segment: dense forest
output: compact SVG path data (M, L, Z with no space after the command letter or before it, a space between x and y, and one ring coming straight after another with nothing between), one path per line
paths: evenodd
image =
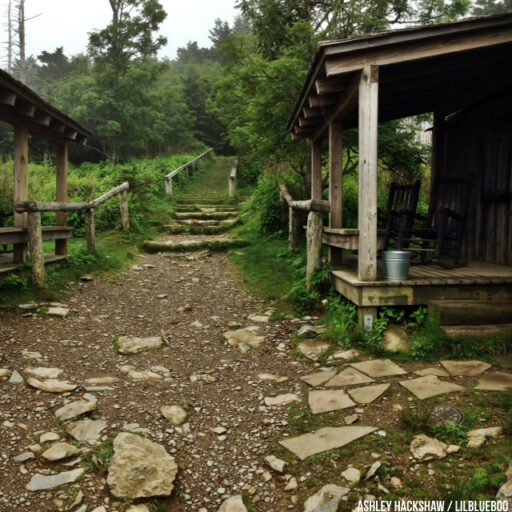
M286 130L287 121L300 91L318 42L327 39L338 39L415 24L435 23L467 16L501 12L512 8L511 0L479 0L473 4L468 0L417 0L385 2L381 0L237 0L240 16L231 23L217 18L210 30L211 47L203 48L194 41L179 49L174 60L156 58L166 41L165 34L159 33L160 26L168 15L159 0L110 0L112 19L106 27L90 34L88 47L80 55L67 55L63 47L46 49L38 55L26 56L24 47L26 34L24 0L11 0L10 7L8 70L47 100L92 130L95 134L86 148L72 148L71 160L77 165L87 162L125 163L135 158L144 158L197 150L204 146L213 147L218 154L236 154L242 162L241 171L246 179L255 183L264 174L268 177L260 181L267 202L276 199L276 185L265 181L286 180L297 196L305 195L308 185L309 150L305 142L293 142ZM382 175L391 173L399 179L422 175L428 165L428 149L415 141L413 125L391 122L380 126L380 165ZM357 171L356 132L347 132L345 138L345 173L348 178ZM31 145L31 160L40 163L53 158L53 149L34 139ZM1 125L0 148L5 161L11 157L12 133L8 125ZM264 221L266 231L276 230L276 222L270 217Z

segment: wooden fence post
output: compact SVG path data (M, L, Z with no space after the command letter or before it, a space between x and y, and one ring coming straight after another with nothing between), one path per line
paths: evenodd
M298 247L301 226L300 225L300 218L299 211L290 206L288 209L289 211L289 247L292 251Z
M172 178L166 178L165 183L166 188L166 192L168 195L172 195L173 193Z
M94 213L94 209L91 208L86 210L85 218L86 230L86 234L87 248L89 252L96 252L96 245L95 228Z
M129 223L129 215L128 196L128 192L125 190L123 190L120 195L120 205L121 223L123 231L128 231L130 226Z
M311 211L308 216L307 225L307 260L306 277L307 287L311 290L311 277L314 271L322 265L322 246L323 224L322 212L316 211Z
M32 266L31 274L33 285L39 287L45 282L45 267L42 236L41 217L40 212L29 212L27 225L30 245L30 255Z

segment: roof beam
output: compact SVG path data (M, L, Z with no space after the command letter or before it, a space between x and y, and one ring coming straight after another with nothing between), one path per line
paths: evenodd
M357 105L359 91L360 77L360 73L357 73L347 90L340 99L340 100L336 107L332 110L330 114L324 117L323 123L315 133L313 138L316 140L322 137L328 128L329 124L334 121L340 122L353 112Z
M39 124L45 126L49 127L52 120L51 116L45 113L37 110L34 116L34 121Z
M332 106L330 105L336 104L337 99L337 95L328 95L324 96L318 95L311 95L308 99L310 108Z
M301 116L298 121L300 127L313 126L319 124L323 118L319 117L305 118Z
M321 95L339 92L347 88L350 83L350 80L338 77L330 78L319 78L315 80L315 88L318 95Z
M408 48L404 45L376 48L371 48L326 59L324 67L326 76L330 77L355 71L360 70L366 65L388 65L429 58L437 56L457 53L480 48L504 44L512 42L512 31L506 31L498 29L490 32L454 34L440 38L415 41L414 45Z
M304 107L303 110L303 117L305 118L322 117L322 110L319 108L314 108Z
M15 106L17 98L17 96L15 93L8 91L3 91L1 92L0 93L0 104L10 106Z

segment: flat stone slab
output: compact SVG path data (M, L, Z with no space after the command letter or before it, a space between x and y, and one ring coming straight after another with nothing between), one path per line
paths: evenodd
M423 400L424 399L447 393L459 391L464 391L463 387L454 383L442 381L436 376L428 375L426 376L400 382L400 384L412 393L418 398Z
M351 426L349 427L329 427L323 428L315 432L306 434L290 439L280 441L281 445L289 450L302 460L312 455L326 451L342 447L379 429L375 427L357 426Z
M83 442L95 441L99 439L101 433L108 425L103 421L97 420L93 420L85 419L67 425L66 430L72 437L78 441Z
M102 377L98 377L92 378L87 379L84 381L86 385L91 386L97 386L114 384L115 383L120 382L120 379L116 377L112 376L106 376Z
M322 385L336 375L336 370L329 370L331 371L326 371L309 374L305 376L301 377L301 380L314 387Z
M440 368L436 367L430 367L432 368L427 368L415 371L414 373L419 376L426 376L431 375L441 377L449 377L449 373L446 371Z
M52 307L48 308L47 314L51 316L64 317L66 317L69 313L69 309L65 307L55 306L57 307Z
M80 451L78 448L65 442L56 442L49 448L42 453L41 457L47 460L52 461L62 460L71 456L77 455Z
M370 376L375 378L406 374L409 373L389 359L375 359L351 364L352 367Z
M385 393L390 386L388 382L387 384L379 384L375 385L356 388L348 390L348 392L352 399L361 404L368 404L374 401L384 393Z
M293 402L300 402L301 400L298 395L291 393L287 393L289 394L284 394L278 395L274 397L265 397L264 401L265 405L270 406L278 406L287 405Z
M93 411L97 409L97 404L93 402L88 400L83 399L68 404L62 407L55 411L55 415L59 421L63 421L68 420L89 412Z
M82 476L86 469L81 468L70 471L64 472L54 475L48 475L37 474L33 476L27 486L28 491L41 491L51 489L70 483L75 482L78 478Z
M375 380L353 368L348 367L335 376L326 383L326 387L337 387L346 386L369 383Z
M512 374L504 372L493 372L485 375L481 377L475 389L483 390L500 391L507 391L512 390Z
M265 373L261 373L257 375L258 379L259 379L263 381L268 381L280 383L287 381L290 378L283 376L276 375L274 374Z
M496 438L502 434L503 427L499 426L491 427L483 428L472 430L467 432L468 442L468 448L477 448L481 446L488 438Z
M252 348L256 348L260 346L265 340L264 336L258 334L260 327L258 326L251 326L246 328L229 331L223 333L224 338L225 338L230 346L238 346L242 344L245 344Z
M136 354L147 351L160 348L163 344L163 340L161 336L159 336L144 338L123 336L118 338L117 348L120 353L125 355L132 354Z
M61 381L54 379L43 380L39 380L33 377L29 377L26 381L30 386L43 391L55 393L60 393L65 392L72 391L77 388L77 384L72 384L66 381Z
M441 361L442 366L453 376L478 376L482 374L492 366L484 362L475 360L465 361L458 361L448 360L446 361Z
M39 379L57 379L63 372L63 370L58 368L34 367L28 367L23 371L30 375Z
M310 408L313 414L318 414L333 411L345 409L356 405L344 390L329 390L323 391L317 390L309 392L308 400Z
M297 345L297 349L306 357L311 360L316 361L324 352L330 348L330 346L328 343L319 341L311 340L304 340Z

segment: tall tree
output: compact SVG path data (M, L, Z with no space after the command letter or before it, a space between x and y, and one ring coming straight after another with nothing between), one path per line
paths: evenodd
M487 15L494 14L500 14L508 12L512 12L512 0L503 0L499 1L495 0L476 0L473 6L473 14L477 16Z

